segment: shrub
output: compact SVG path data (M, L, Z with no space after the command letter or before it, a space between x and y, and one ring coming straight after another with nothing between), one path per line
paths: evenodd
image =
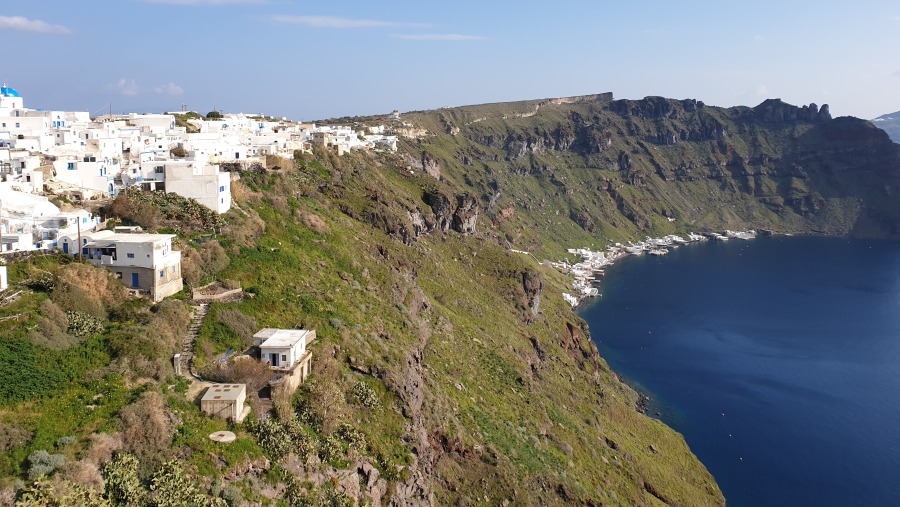
M176 460L171 460L162 464L151 478L150 486L153 496L152 502L155 507L225 507L227 503L223 499L209 497L201 492L197 485L187 476L181 464Z
M69 334L81 339L85 338L90 335L102 332L104 328L102 321L98 318L91 315L69 310L66 314L68 322L68 326L67 330Z
M49 272L41 271L31 275L31 276L27 283L28 287L34 290L49 293L54 290L57 282L57 279L55 275Z
M116 505L141 505L145 504L146 493L142 487L138 474L139 462L133 454L121 454L103 468L102 473L104 480L104 494Z
M93 490L98 491L102 491L103 485L103 478L96 464L88 461L75 461L66 463L58 470L55 477L88 487Z
M319 458L324 462L329 462L343 457L343 450L340 439L333 435L326 435L321 441L318 452Z
M61 281L51 295L51 299L55 303L63 310L67 312L75 312L100 318L106 318L106 312L100 300L79 286L66 282Z
M290 451L291 441L291 437L284 425L271 418L259 421L255 420L250 422L247 427L250 432L256 437L258 443L273 460L277 460L283 457Z
M121 430L125 447L140 457L154 457L158 452L168 448L174 435L175 429L172 417L161 394L155 391L148 391L143 393L136 402L122 409L119 415Z
M37 319L37 328L29 334L29 338L34 344L38 345L61 350L76 344L78 340L67 332L68 326L68 318L63 310L51 300L47 299L42 302L40 306L40 311L43 315Z
M49 475L62 466L65 462L65 456L61 454L50 454L45 450L38 450L31 453L27 458L29 463L28 476L30 480Z
M379 398L375 391L370 385L361 380L355 383L351 391L351 395L354 402L357 404L367 408L373 409L377 407L379 403Z
M0 423L0 452L5 452L17 449L25 445L31 438L33 433L31 431L16 425Z
M256 212L254 209L248 210L249 216L236 215L230 220L228 225L224 227L222 231L224 235L232 240L234 245L238 247L251 248L255 247L257 241L265 232L265 223Z
M103 433L95 433L90 435L89 439L91 443L90 447L81 457L98 465L103 465L110 461L115 453L121 449L123 444L121 439L121 435L117 433L111 435Z
M362 451L366 448L367 444L366 436L358 429L347 423L341 424L336 433L338 437L349 445L350 447L358 452Z
M256 393L268 384L272 377L272 371L268 364L245 356L232 357L224 364L217 364L203 371L204 377L214 382L227 383L246 383L248 392Z
M73 443L77 440L75 436L69 435L71 436L68 436L62 437L57 440L55 444L56 447L63 447L69 445Z
M95 490L69 481L62 480L50 481L45 478L39 478L21 489L15 505L21 507L110 507L110 503L99 495Z
M340 377L339 366L333 357L327 350L323 350L318 365L315 375L306 382L303 390L298 398L298 415L302 421L317 429L329 434L334 431L347 412L347 406L344 391L341 385L342 381Z

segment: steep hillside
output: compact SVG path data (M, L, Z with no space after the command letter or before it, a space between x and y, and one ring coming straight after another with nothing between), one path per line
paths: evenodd
M900 112L894 112L896 113L886 114L872 120L873 124L877 127L885 131L895 143L900 143Z
M614 101L607 95L409 112L393 127L406 135L397 154L298 154L294 161L274 161L269 170L242 173L232 186L236 203L212 240L203 222L172 213L180 207L133 195L111 207L126 218L180 233L189 283L196 285L214 278L246 288L244 300L212 304L196 345L196 365L206 371L228 351L248 348L248 333L262 326L316 328L312 378L293 399L275 403L275 420L234 426L202 416L192 402L198 391L173 378L167 362L189 320L185 294L158 307L123 299L95 268L48 256L13 262L10 280L24 295L0 309L5 397L0 414L2 485L15 488L15 478L49 475L57 491L70 491L74 482L110 499L135 498L160 502L159 480L188 473L192 494L205 495L209 504L345 505L354 500L381 505L721 505L725 502L714 480L676 432L638 412L638 395L620 381L598 354L586 326L560 297L571 281L540 261L565 257L565 249L690 230L761 228L787 232L900 238L900 148L870 123L852 118L831 119L826 106L794 107L773 99L753 108L716 109L691 100ZM205 435L228 427L239 435L236 444L217 448ZM92 316L90 329L73 328L64 310ZM26 494L47 494L46 482L38 482ZM112 459L111 441L124 457ZM51 376L57 357L64 369Z

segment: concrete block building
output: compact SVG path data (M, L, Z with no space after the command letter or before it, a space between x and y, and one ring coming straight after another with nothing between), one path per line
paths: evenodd
M204 394L200 402L200 407L202 412L210 416L228 419L240 424L249 413L251 407L245 406L246 396L246 384L213 384Z

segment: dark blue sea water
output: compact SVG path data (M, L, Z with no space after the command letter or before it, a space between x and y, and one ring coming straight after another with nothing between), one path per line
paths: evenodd
M602 353L615 371L652 399L651 412L684 435L690 447L719 482L729 506L900 506L900 244L827 238L779 238L711 242L680 247L665 257L630 257L608 270L601 289L603 297L581 310Z

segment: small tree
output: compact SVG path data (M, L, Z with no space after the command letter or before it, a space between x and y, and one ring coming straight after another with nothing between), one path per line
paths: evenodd
M299 413L301 420L317 427L326 434L331 434L345 416L348 409L340 375L340 368L333 356L328 350L324 350L317 364L314 376L307 382L305 392L299 402Z
M217 120L222 118L222 114L218 111L214 111L207 112L206 118L210 120Z

